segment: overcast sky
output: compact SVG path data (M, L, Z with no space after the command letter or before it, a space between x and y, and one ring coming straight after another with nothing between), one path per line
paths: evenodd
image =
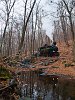
M51 16L53 15L56 16L56 12L57 8L56 6L58 5L54 4L49 5L49 3L48 5L49 0L41 0L41 5L45 6L44 7L44 10L50 14L50 15L47 16L42 19L43 21L43 28L46 29L47 35L52 38L52 33L54 30L53 31L54 26L53 25L53 21L56 20L55 17ZM59 0L52 0L53 2L57 2Z
M48 36L52 38L52 35L51 35L53 31L53 22L55 19L53 16L52 17L50 13L53 13L52 15L56 16L54 14L53 12L56 12L56 4L54 4L48 5L49 0L41 0L40 5L44 11L45 13L49 13L50 15L47 16L42 18L43 25L43 29L45 29ZM19 9L19 13L21 13L22 15L23 11L22 9L24 9L23 5L24 7L24 2L23 4L22 0L19 0L17 4L15 5L21 4L18 6L16 6L16 11L17 13ZM53 2L57 2L59 0L52 0ZM39 2L39 0L36 1Z
M55 17L53 17L52 15L56 16L56 10L58 9L56 7L57 5L55 4L48 5L48 2L49 0L42 0L42 4L43 4L43 1L46 1L44 2L44 8L50 15L47 16L47 17L43 18L43 28L46 29L47 35L52 38L52 33L54 31L53 28L55 27L53 25L54 20L56 20ZM54 0L54 2L57 2L57 0ZM53 0L52 1L53 1Z
M41 0L41 2L40 2L40 7L42 7L42 9L44 10L44 12L50 14L50 15L47 16L42 18L42 23L43 23L43 29L46 30L46 33L48 36L52 38L52 35L51 35L53 31L53 22L56 19L53 16L51 16L51 14L55 16L56 15L56 9L58 9L56 8L57 5L56 4L51 4L51 5L48 4L49 0ZM23 3L23 0L17 0L16 4L15 4L16 10L15 10L15 14L17 14L17 13L23 15L24 12L24 3ZM53 2L57 2L58 0L52 0ZM37 4L40 0L36 0L37 1ZM1 28L3 24L1 24ZM2 6L0 6L1 9ZM4 9L4 7L2 9ZM30 1L30 0L27 0ZM2 13L1 14L2 15ZM34 1L34 0L33 0ZM54 13L53 12L54 12ZM53 13L53 14L52 13Z

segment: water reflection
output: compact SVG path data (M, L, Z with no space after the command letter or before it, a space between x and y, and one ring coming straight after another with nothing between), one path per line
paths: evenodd
M39 76L39 75L38 73L34 71L29 71L31 72L21 72L21 73L18 77L20 88L21 92L21 96L20 100L75 100L75 81L73 80L69 80L68 78L68 80L60 78L58 79L57 77L47 76Z

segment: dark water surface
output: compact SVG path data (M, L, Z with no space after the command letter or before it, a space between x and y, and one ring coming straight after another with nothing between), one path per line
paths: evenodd
M18 100L75 100L75 81L74 79L60 78L57 76L47 76L49 75L45 76L47 75L43 76L41 74L41 76L35 71L32 71L28 72L21 72L18 76L20 86L21 94L21 98Z

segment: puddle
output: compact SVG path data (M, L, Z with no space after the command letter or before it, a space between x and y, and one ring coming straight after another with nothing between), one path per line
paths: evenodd
M42 75L44 76L39 76L38 72L34 71L29 71L31 72L21 72L21 73L18 77L20 86L21 94L21 98L18 100L75 100L75 80L71 79L59 78L58 77L46 76Z

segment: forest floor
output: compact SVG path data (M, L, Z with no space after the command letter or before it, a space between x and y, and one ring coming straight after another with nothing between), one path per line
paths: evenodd
M60 55L59 57L38 57L34 59L33 63L31 63L32 67L25 68L23 67L18 67L18 66L20 62L17 63L17 67L16 68L14 64L12 67L9 65L3 62L3 64L1 59L0 65L2 65L2 64L6 67L11 71L16 73L20 71L28 71L33 70L31 71L36 70L43 68L45 73L48 74L57 74L62 75L69 76L74 78L75 76L75 62L73 61L72 48L71 43L69 43L69 47L67 46L63 43L57 45L59 49Z
M9 57L1 59L0 60L0 67L2 66L9 70L10 74L12 72L13 75L17 75L15 74L22 71L33 71L41 69L43 69L44 73L46 73L46 75L55 75L64 76L64 79L66 76L66 79L75 79L75 62L73 61L72 46L70 42L69 45L70 46L67 46L63 43L57 45L60 53L60 56L58 57L38 57L33 59L33 64L32 62L30 67L25 67L25 66L23 67L19 64L21 64L21 60L22 62L25 58L24 54L20 57L21 58L17 60L17 58L13 58L15 59ZM0 87L3 86L7 86L8 81L0 81ZM14 96L15 98L19 98L19 96L15 94Z
M49 62L47 65L43 66L42 65L40 66L36 66L39 67L46 67L45 72L50 75L51 74L56 74L60 75L69 76L75 78L75 62L73 60L72 47L71 43L69 43L69 47L67 46L63 43L57 45L59 49L60 55L59 57L55 57L49 58L51 57L46 58L41 58L38 60L41 61L41 59L43 60L44 64L46 60L46 63L49 59L50 64ZM52 62L51 64L51 60L54 60L53 64ZM44 61L43 59L44 59L45 59Z

